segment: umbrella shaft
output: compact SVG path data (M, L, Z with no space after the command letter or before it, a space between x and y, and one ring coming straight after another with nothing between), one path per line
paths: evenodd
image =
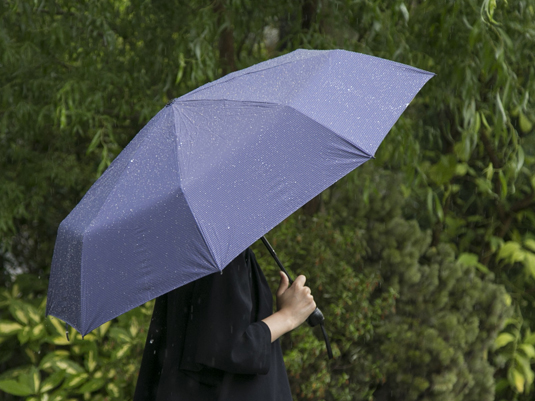
M275 260L280 269L286 274L289 280L290 286L293 282L293 280L287 271L282 264L275 252L273 248L268 241L263 235L261 239L271 255Z

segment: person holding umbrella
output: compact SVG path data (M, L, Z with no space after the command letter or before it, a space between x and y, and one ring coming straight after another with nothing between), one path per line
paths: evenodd
M207 394L185 399L280 400L291 399L277 338L301 323L313 304L302 277L288 288L284 278L278 293L279 310L273 314L269 289L251 251L243 251L304 204L372 157L386 135L417 93L434 74L413 67L367 55L341 50L299 50L227 75L169 102L128 144L59 227L50 275L46 314L55 316L85 335L106 322L157 297L157 300L135 400L180 398L179 389L189 386Z
M277 301L277 312L273 313L271 291L252 251L248 248L230 263L221 274L217 273L205 277L162 296L157 299L148 335L134 401L209 400L229 400L284 401L292 398L278 338L302 324L317 307L309 287L305 286L306 278L301 275L289 287L289 277L280 271L281 279L276 295Z

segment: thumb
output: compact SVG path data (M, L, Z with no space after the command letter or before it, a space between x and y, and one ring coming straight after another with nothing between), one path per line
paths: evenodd
M289 280L287 275L281 271L280 273L281 279L279 287L277 291L277 297L283 294L287 289L289 285Z

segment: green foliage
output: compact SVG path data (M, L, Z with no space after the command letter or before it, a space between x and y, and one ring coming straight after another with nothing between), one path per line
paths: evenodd
M57 226L122 148L165 103L235 68L241 68L297 48L345 48L406 63L437 73L404 113L377 153L372 174L365 166L323 194L323 209L318 215L296 214L269 234L281 257L297 273L306 273L320 307L326 314L337 360L329 366L319 332L301 328L283 340L295 399L483 399L491 397L495 381L497 399L529 400L534 396L531 347L535 323L534 225L535 221L535 70L535 6L531 0L402 1L358 0L324 1L236 0L175 2L130 0L97 1L41 0L0 2L0 216L0 251L2 300L0 310L0 390L0 399L15 399L6 393L34 399L58 393L73 398L129 399L150 313L148 305L119 318L101 335L98 329L83 341L77 336L67 345L61 327L43 317L47 278ZM494 342L508 310L508 301L514 305L514 317ZM258 249L263 266L273 265L263 250ZM227 46L235 51L226 55L219 50ZM116 372L115 387L107 376Z
M8 307L9 314L0 323L0 353L3 359L8 359L18 351L22 349L23 355L17 367L0 374L0 389L7 394L24 397L28 400L59 400L73 399L96 400L123 400L132 398L140 360L139 356L143 350L146 332L152 311L152 302L127 313L115 321L106 323L83 338L71 328L68 342L64 325L54 317L44 318L45 298L30 301L22 299L19 286L15 284L11 291L4 290L0 291L0 308Z
M326 329L329 334L336 361L330 366L320 330L301 327L283 338L282 343L285 354L285 360L293 392L299 399L342 400L364 399L371 395L369 382L379 380L379 368L376 361L362 351L362 345L373 337L376 327L386 315L394 313L395 293L389 290L372 299L372 295L382 279L377 272L363 272L362 267L364 250L362 236L353 226L336 224L336 216L328 214L310 217L301 212L293 215L267 235L284 264L293 275L305 274L318 306L326 316ZM278 286L278 275L273 260L261 243L254 248L274 291Z

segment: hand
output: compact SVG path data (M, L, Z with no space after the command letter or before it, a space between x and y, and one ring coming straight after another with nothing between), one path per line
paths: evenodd
M300 275L289 288L289 278L281 271L281 280L279 288L277 292L277 305L278 311L262 320L268 327L271 333L271 342L275 341L282 335L294 329L304 322L316 308L316 305L311 294L311 288L304 286L307 277Z
M306 277L302 275L298 276L292 285L289 287L289 280L286 274L280 271L281 281L276 295L277 299L277 306L278 312L285 315L290 323L291 330L297 327L305 321L312 314L316 307L310 288L304 285L306 281Z

